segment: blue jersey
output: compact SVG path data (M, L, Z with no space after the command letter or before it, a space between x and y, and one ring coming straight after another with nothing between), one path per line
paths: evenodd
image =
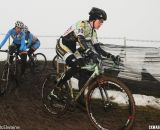
M20 45L20 50L23 51L21 50L25 51L26 49L25 40L25 36L24 32L20 32L19 34L16 32L14 28L12 29L10 29L3 40L0 44L0 48L4 45L10 36L11 36L13 40L13 44L17 44Z
M27 42L27 48L31 47L30 46L38 41L38 38L33 35L33 34L28 31L28 33L27 31L25 35L25 39Z

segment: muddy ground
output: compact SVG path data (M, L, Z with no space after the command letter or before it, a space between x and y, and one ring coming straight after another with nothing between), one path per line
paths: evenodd
M91 124L87 116L87 113L78 108L73 112L72 113L70 112L61 118L55 118L44 109L41 99L41 86L44 79L47 73L51 71L52 70L47 69L46 71L42 73L38 73L33 75L29 73L25 73L25 77L23 77L20 83L20 86L16 86L9 92L5 95L0 97L0 128L1 130L1 126L16 126L22 130L93 130L95 129ZM148 107L146 108L137 108L135 122L133 126L133 130L149 130L149 125L160 125L160 110L156 110ZM130 83L128 83L134 91L133 86L136 86L136 84ZM52 66L48 66L49 69ZM127 81L124 82L127 83ZM143 93L145 93L144 90Z

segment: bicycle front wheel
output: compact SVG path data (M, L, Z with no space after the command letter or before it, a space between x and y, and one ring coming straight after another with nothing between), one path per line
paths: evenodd
M9 80L9 75L10 71L9 70L9 66L7 62L4 66L1 77L0 82L0 93L3 94L7 91Z
M114 78L102 76L101 77L91 84L89 91L88 91L86 103L87 109L88 114L91 121L97 129L104 130L130 130L132 126L135 116L135 103L132 95L127 87L123 83L118 80Z
M47 60L45 55L41 53L37 53L33 55L34 61L34 67L36 68L33 68L37 70L36 71L40 72L44 70L47 64Z

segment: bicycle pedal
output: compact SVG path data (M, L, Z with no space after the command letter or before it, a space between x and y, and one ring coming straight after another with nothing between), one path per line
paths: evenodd
M58 97L55 93L55 91L53 89L47 97L48 100L52 100L52 98L56 98L57 100Z
M1 81L7 81L7 79L1 79Z

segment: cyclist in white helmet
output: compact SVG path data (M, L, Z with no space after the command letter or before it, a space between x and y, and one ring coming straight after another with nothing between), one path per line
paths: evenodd
M21 70L21 74L24 74L25 70L25 67L27 55L26 50L25 39L25 35L23 31L22 30L24 25L23 22L19 21L16 21L15 23L15 27L9 30L7 34L6 33L5 37L0 44L0 50L2 47L6 42L10 36L12 37L13 41L11 45L9 47L9 52L11 56L10 59L10 63L14 62L13 61L13 56L12 58L13 53L17 50L18 51L21 58L22 64Z
M26 46L27 49L29 49L27 52L28 55L31 59L31 55L40 47L40 43L39 39L35 36L29 31L27 26L25 24L23 30L25 33L25 40L27 41Z

